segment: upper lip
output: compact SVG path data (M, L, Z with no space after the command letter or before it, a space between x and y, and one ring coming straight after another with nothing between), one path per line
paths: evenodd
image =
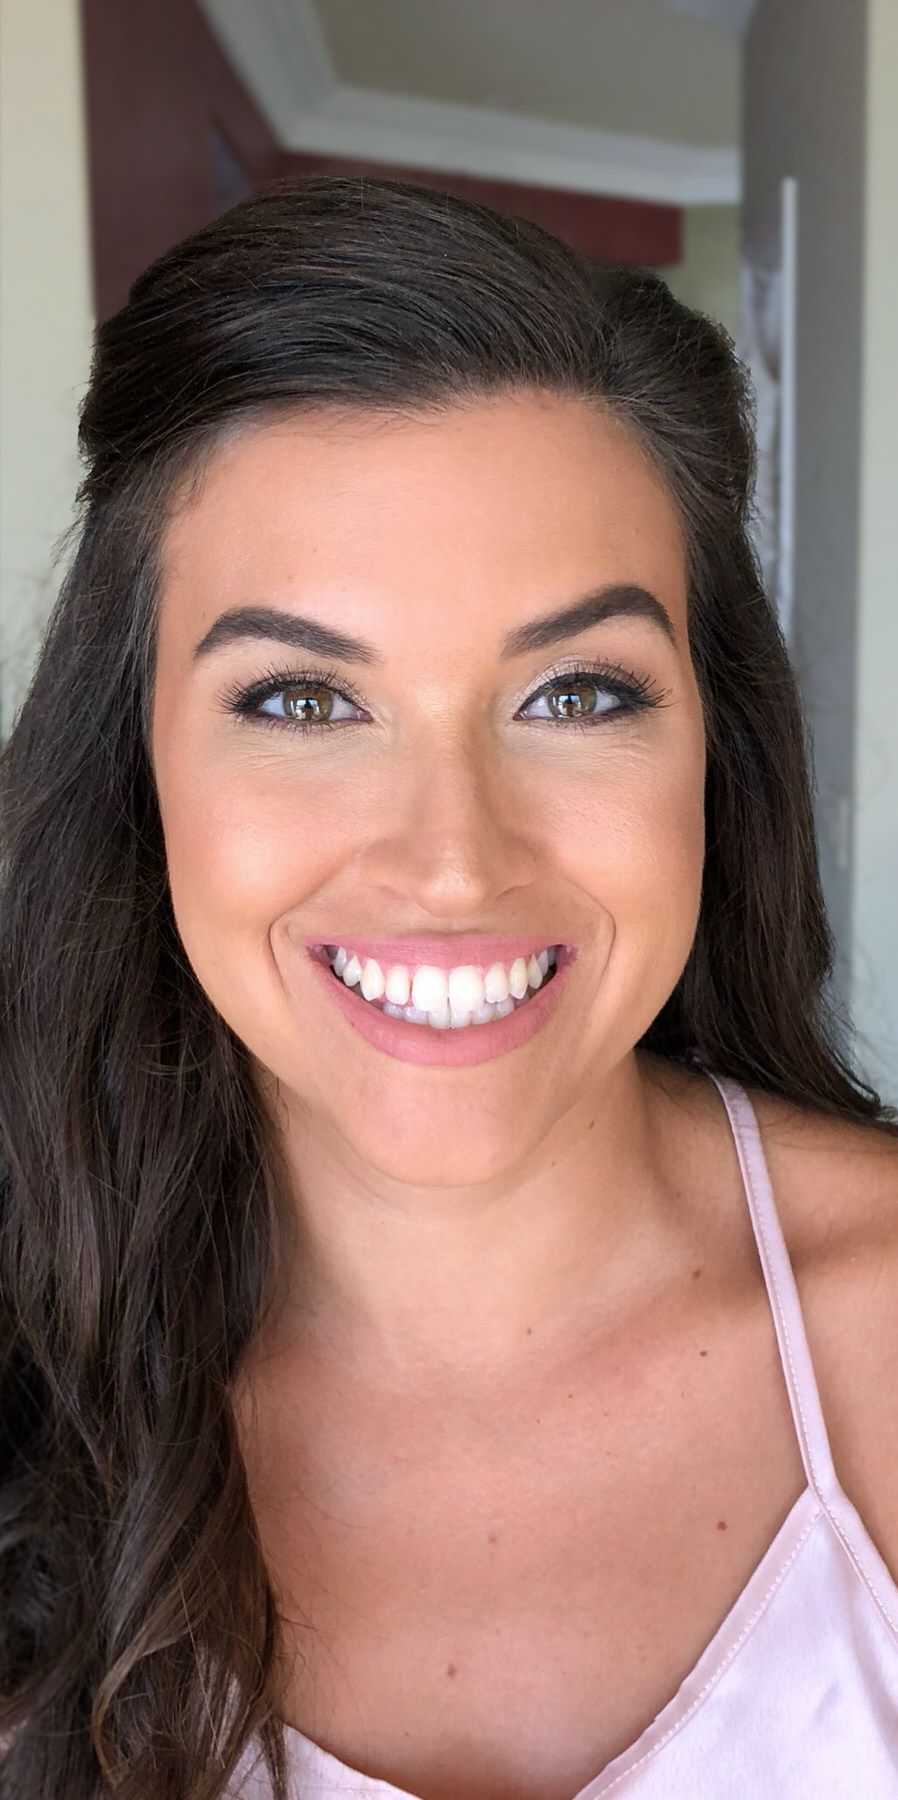
M494 963L510 963L522 956L526 958L560 941L549 936L529 935L525 937L472 936L445 936L426 938L366 939L336 934L326 940L305 940L311 954L323 953L323 942L340 945L361 959L370 957L381 965L399 964L421 966L426 965L448 970L463 965L489 966ZM561 949L571 954L575 953L573 946L564 944Z

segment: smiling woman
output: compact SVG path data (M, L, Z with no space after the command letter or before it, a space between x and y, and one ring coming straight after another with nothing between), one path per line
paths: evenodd
M605 1793L726 1800L892 1792L898 1753L898 1444L882 1397L898 1347L898 1126L852 1069L825 999L833 949L820 891L797 686L746 535L754 468L747 380L722 329L678 303L651 271L588 263L525 222L405 183L348 179L274 184L159 258L99 333L79 437L86 463L77 549L2 764L0 1317L0 1710L8 1791L19 1800L317 1798L334 1790L417 1800L593 1800Z

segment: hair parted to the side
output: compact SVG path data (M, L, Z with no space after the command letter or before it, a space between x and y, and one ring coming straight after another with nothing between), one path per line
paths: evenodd
M251 1513L228 1388L270 1300L283 1240L283 1174L248 1052L207 1000L186 960L174 921L149 750L161 530L225 437L284 408L431 408L522 387L582 396L627 421L663 473L685 524L689 557L689 632L707 728L707 848L700 922L685 972L641 1044L672 1061L688 1059L822 1113L896 1130L893 1112L852 1072L824 996L833 952L819 885L805 740L796 686L747 535L755 472L750 387L725 330L677 301L655 272L587 261L533 225L410 183L349 178L274 183L166 253L135 282L126 305L98 329L78 440L86 463L74 553L2 761L0 1384L0 1726L12 1742L1 1767L4 1800L220 1800L252 1738L258 1735L276 1800L286 1800L283 1738L269 1698L277 1616Z

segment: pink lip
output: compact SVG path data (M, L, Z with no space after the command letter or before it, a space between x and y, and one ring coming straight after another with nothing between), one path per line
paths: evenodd
M312 947L311 961L322 984L344 1016L372 1046L401 1061L432 1066L455 1067L477 1065L523 1045L537 1033L553 1012L565 987L576 950L567 946L559 951L556 975L523 1005L505 1017L486 1024L441 1030L389 1017L333 976L322 948Z
M392 964L430 965L447 970L462 965L490 966L494 962L510 963L520 956L529 957L544 948L548 948L554 940L532 936L524 938L443 936L429 939L359 940L349 937L335 937L328 941L340 945L363 961L367 956L373 958L383 967ZM307 948L313 955L324 947L313 940L305 940Z

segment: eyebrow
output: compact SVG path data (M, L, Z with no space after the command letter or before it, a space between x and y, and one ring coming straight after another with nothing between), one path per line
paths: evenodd
M334 630L315 619L267 605L246 605L223 612L192 651L194 661L238 640L277 640L305 653L381 668L385 660L373 644ZM617 616L642 617L655 626L676 646L676 638L672 620L661 602L645 588L632 584L612 584L586 594L572 604L511 630L502 641L500 660L507 660L579 635L591 627Z

